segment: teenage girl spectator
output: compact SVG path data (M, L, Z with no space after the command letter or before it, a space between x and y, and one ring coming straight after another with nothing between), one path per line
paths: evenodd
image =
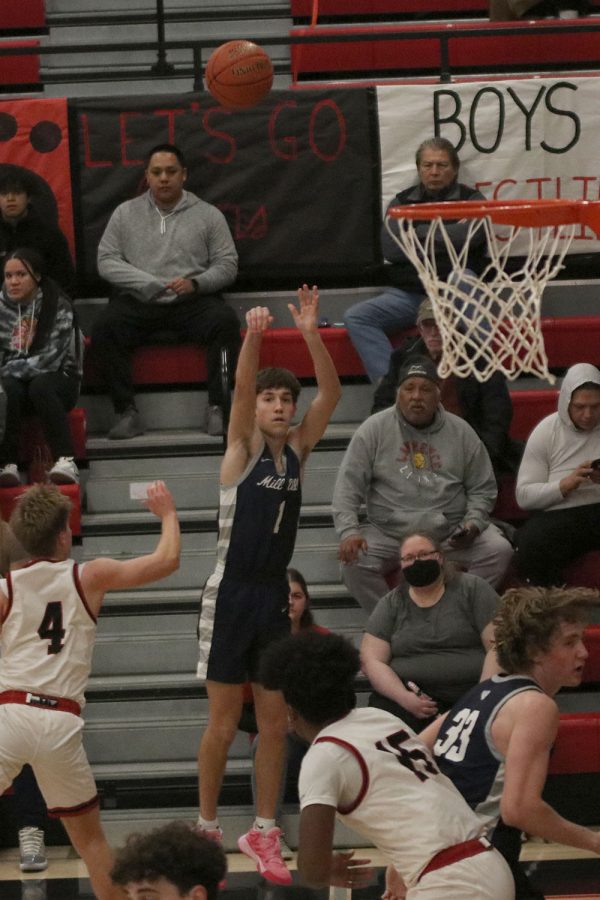
M368 620L361 648L362 667L374 690L368 704L398 716L418 733L439 714L448 710L454 702L482 678L488 678L498 670L495 654L492 648L493 624L500 597L482 577L455 571L446 563L439 543L427 533L415 532L404 539L400 546L400 563L404 577L400 585L380 599Z
M73 408L78 398L81 372L81 356L80 335L71 301L54 281L46 276L42 256L31 248L21 248L8 253L4 265L4 278L0 295L0 374L6 397L6 420L3 440L0 444L0 487L14 487L20 484L17 462L19 424L24 414L35 413L39 418L54 461L48 477L56 484L77 484L80 475L75 463L67 413Z

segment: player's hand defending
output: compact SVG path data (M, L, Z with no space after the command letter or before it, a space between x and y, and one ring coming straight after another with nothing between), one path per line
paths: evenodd
M350 535L341 541L338 552L338 557L343 563L350 564L356 562L360 551L367 552L368 548L367 541L360 535Z
M246 321L249 333L261 334L265 332L273 321L273 317L267 307L258 306L250 309L246 313Z
M370 859L366 859L354 858L354 851L333 853L332 857L330 875L330 885L351 888L359 888L368 884L374 875L374 869L369 867Z
M319 306L319 298L318 289L315 284L311 289L305 283L298 291L299 309L293 304L287 304L297 328L305 333L318 331Z
M175 503L172 495L163 481L154 481L148 488L147 497L143 504L153 513L158 517L162 518L169 513L176 511Z

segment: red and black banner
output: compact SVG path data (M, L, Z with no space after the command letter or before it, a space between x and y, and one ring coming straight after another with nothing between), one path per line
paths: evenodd
M239 252L242 281L261 283L322 280L328 276L355 281L377 261L380 214L377 122L371 92L331 90L306 92L274 91L254 109L233 112L222 108L207 94L162 95L157 97L119 97L70 101L71 133L77 188L75 196L80 243L78 259L88 281L94 278L97 246L109 216L118 204L144 191L144 161L150 149L161 142L175 143L184 153L189 167L186 188L219 207L226 215Z
M48 220L58 224L68 239L72 254L75 248L72 205L67 101L63 99L4 100L0 106L0 171L14 170L20 174L25 174L27 183L31 185L30 195L32 200Z

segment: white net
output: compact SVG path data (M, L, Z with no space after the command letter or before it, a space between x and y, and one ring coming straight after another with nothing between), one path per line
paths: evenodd
M442 336L443 352L438 371L441 378L453 373L462 377L472 374L480 381L486 381L494 371L502 371L511 381L523 373L530 373L553 382L555 378L549 373L541 328L541 297L547 282L556 276L578 227L575 223L539 227L505 226L494 225L489 216L468 220L467 236L459 248L453 246L443 218L433 218L423 237L417 234L416 223L409 218L386 219L387 230L418 271L425 293L432 300L436 321ZM484 271L475 276L468 267L469 247L481 234L481 228L484 232L489 255ZM441 249L451 263L451 273L445 278L438 273L436 258ZM507 262L515 246L525 262L516 270L510 272Z

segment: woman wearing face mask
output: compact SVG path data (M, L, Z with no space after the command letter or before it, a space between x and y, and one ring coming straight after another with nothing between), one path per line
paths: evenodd
M476 682L497 672L498 666L492 646L493 628L499 597L489 584L477 576L453 571L445 561L439 543L427 533L419 532L407 536L400 545L400 562L404 578L400 585L380 599L368 620L361 648L362 667L373 689L368 705L387 710L398 716L415 731L420 731L439 714L445 712Z
M81 357L79 335L71 302L54 281L44 276L42 257L34 249L22 248L10 252L4 261L4 276L0 298L0 372L7 402L4 437L0 444L0 487L14 487L20 484L17 466L18 431L22 414L33 413L38 416L55 463L49 473L50 480L58 484L76 484L80 480L74 458L67 413L76 403L79 391Z

